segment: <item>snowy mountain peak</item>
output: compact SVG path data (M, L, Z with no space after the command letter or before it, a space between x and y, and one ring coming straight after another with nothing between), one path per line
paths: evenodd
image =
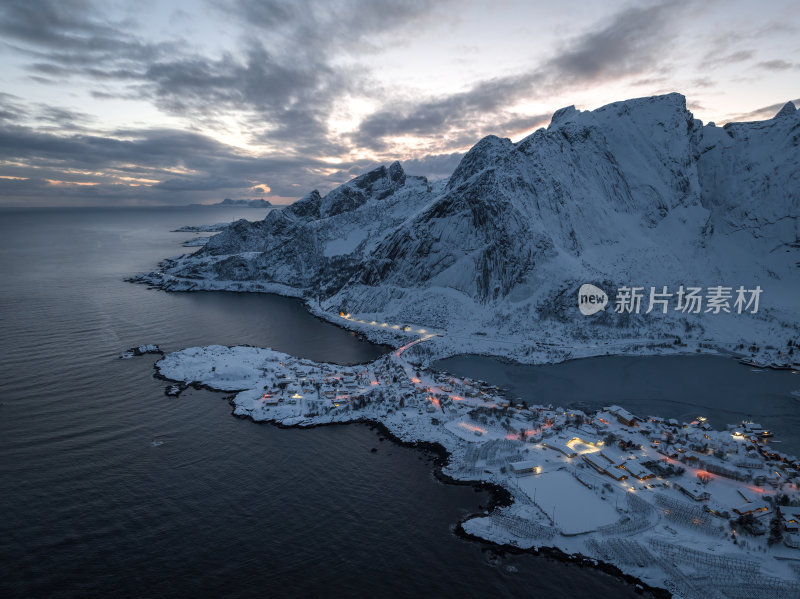
M777 119L794 114L797 110L793 102L789 100L773 118Z
M323 309L375 315L388 321L424 323L434 327L490 330L522 344L544 337L611 339L703 335L705 339L743 340L749 345L773 345L800 338L797 287L800 252L800 149L797 133L800 114L790 102L775 119L751 123L729 123L723 128L702 125L686 107L685 97L676 93L612 103L595 110L559 109L548 129L540 129L518 143L492 135L483 138L464 156L447 182L431 185L424 178L407 175L398 162L372 169L322 196L315 190L285 210L275 210L259 223L238 222L213 237L203 249L178 261L163 272L167 288L252 286L313 297ZM738 315L734 324L725 317L671 312L642 318L609 310L588 321L574 306L578 287L592 281L610 294L621 285L676 289L682 286L762 286L765 304L755 318Z
M556 127L570 121L575 116L579 114L574 105L569 105L571 106L564 107L556 111L552 116L550 124L548 128Z
M320 216L325 217L334 216L341 213L355 210L371 199L384 200L406 184L406 175L399 162L395 162L388 168L383 165L357 177L333 190L322 199L320 206Z
M394 182L402 185L405 181L405 172L401 165L400 161L395 161L389 166L388 173L389 178Z
M300 218L309 219L319 218L320 214L320 206L322 199L319 191L315 189L304 197L287 207L286 211Z
M454 189L469 179L487 168L494 166L505 158L514 148L514 144L507 138L501 138L494 135L490 135L485 137L472 147L462 159L449 179L448 188Z

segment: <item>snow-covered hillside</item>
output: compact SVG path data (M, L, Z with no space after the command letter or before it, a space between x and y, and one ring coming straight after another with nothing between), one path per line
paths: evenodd
M163 263L162 270L142 278L166 289L237 289L271 291L307 297L312 310L333 319L342 311L353 315L347 324L383 340L392 333L369 324L373 320L407 322L449 332L437 341L436 354L471 351L504 355L524 361L556 360L583 355L695 349L703 344L726 349L741 348L785 362L800 361L800 352L788 355L789 345L800 338L800 114L790 102L771 120L718 127L694 119L682 95L672 94L615 103L593 111L558 110L549 125L517 143L491 136L476 143L448 180L432 183L406 174L399 163L369 171L323 196L315 190L288 208L271 212L262 222L234 222L196 253ZM647 315L650 287L676 294L683 287L731 287L729 312L682 312L674 294L664 315L660 305ZM577 309L578 290L582 283L594 283L611 298L606 309L587 317ZM616 313L614 301L619 287L643 287L641 313ZM738 287L762 289L757 313L738 313L733 304Z

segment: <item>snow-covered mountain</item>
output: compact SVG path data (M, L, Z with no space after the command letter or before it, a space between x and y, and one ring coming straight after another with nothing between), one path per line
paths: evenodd
M680 340L692 349L705 342L718 347L773 345L772 357L800 336L800 114L790 102L771 120L718 127L695 120L679 93L614 103L590 112L567 107L556 112L549 126L516 143L492 136L482 139L466 154L449 179L435 183L406 174L399 162L370 171L322 196L315 190L286 209L273 211L261 222L234 222L196 253L163 263L164 269L145 278L167 289L238 289L269 290L307 297L314 310L332 315L344 310L364 319L410 322L449 332L440 342L440 351L482 351L533 361L610 352L636 351ZM671 307L645 314L650 286L676 293L680 286L727 287L738 288L763 288L758 314L712 313L686 314ZM577 288L588 281L607 291L612 303L600 313L584 317L577 308ZM641 314L615 313L613 302L618 287L645 287Z

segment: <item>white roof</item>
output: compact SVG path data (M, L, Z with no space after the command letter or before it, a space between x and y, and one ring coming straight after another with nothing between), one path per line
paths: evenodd
M752 511L769 511L769 505L764 502L757 502L755 503L746 503L737 507L733 508L735 512L740 513L744 513Z
M538 462L530 460L521 461L510 463L510 466L513 471L517 471L530 470L538 468Z
M709 493L705 489L696 484L692 485L677 485L687 493L693 497L699 497L703 495ZM750 505L749 503L744 505Z
M643 478L652 475L652 472L642 465L635 461L629 461L624 464L625 469L638 478Z

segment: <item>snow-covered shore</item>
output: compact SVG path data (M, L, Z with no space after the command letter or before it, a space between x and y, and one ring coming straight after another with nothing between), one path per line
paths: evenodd
M569 324L550 321L529 321L524 330L508 330L504 327L488 334L487 328L472 319L472 311L461 312L453 310L447 315L448 333L417 349L416 358L426 364L458 354L474 354L500 357L524 364L551 364L573 359L612 355L632 355L725 354L749 360L761 367L796 368L800 365L800 351L788 354L783 340L772 344L764 340L775 340L776 326L768 320L735 321L737 315L720 315L718 334L680 335L671 327L642 326L635 331L622 334L617 330L597 331L576 341L574 328ZM132 277L129 281L168 291L226 291L274 294L303 299L309 312L322 319L347 329L355 331L374 343L391 345L403 339L394 328L380 326L393 318L381 313L348 314L346 318L332 306L308 297L307 291L276 282L179 277L168 273L183 257L166 259L158 271ZM435 330L440 323L423 322L411 311L403 310L404 319L395 318L394 322L414 323L415 327Z
M756 533L770 524L781 501L799 505L797 459L776 454L753 437L759 431L740 429L716 431L701 419L690 423L664 422L654 417L636 417L613 405L593 415L546 406L509 405L500 390L483 383L427 370L407 360L410 352L437 339L434 332L396 329L386 326L407 342L389 355L365 365L346 367L300 359L268 349L216 346L191 348L169 354L155 364L160 376L184 385L193 383L236 394L231 399L235 415L286 426L310 426L358 421L376 421L401 442L439 444L449 456L442 472L452 479L497 485L509 491L511 503L460 524L466 534L495 543L525 549L548 547L608 563L651 586L668 589L677 596L755 596L795 597L799 592L797 582L800 551L780 543L767 546L766 535L753 536L731 523L742 519ZM800 509L784 506L784 516ZM785 533L789 545L798 537Z

